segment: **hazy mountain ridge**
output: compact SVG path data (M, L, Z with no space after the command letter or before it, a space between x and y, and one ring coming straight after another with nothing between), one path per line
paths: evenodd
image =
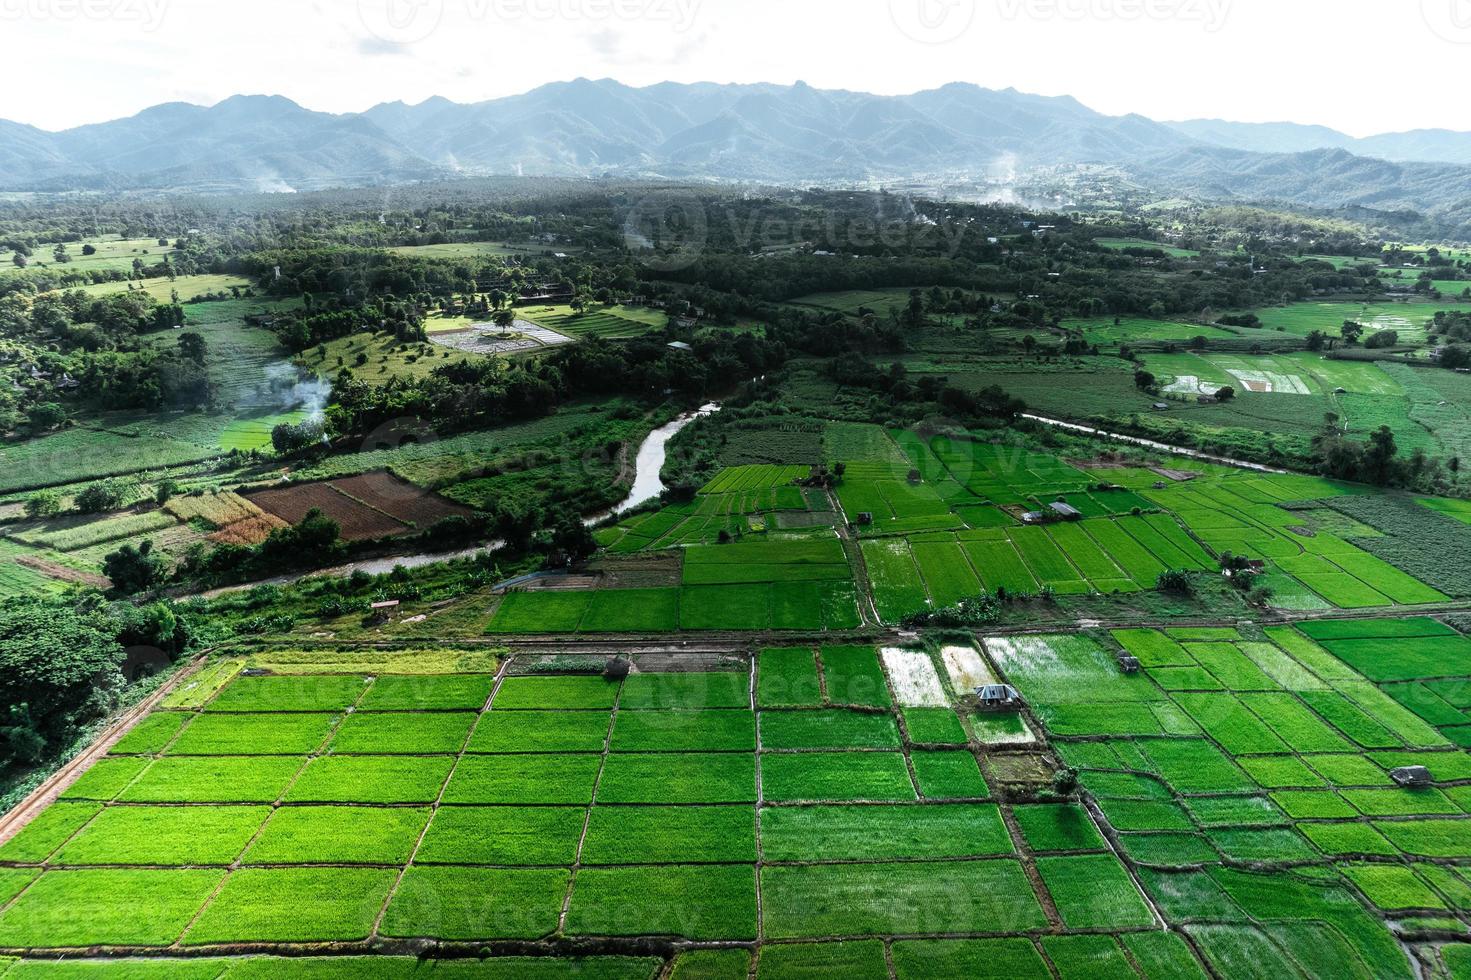
M880 96L804 85L669 83L636 89L611 80L576 80L545 85L524 94L467 105L436 97L419 104L384 103L361 113L339 115L308 110L280 96L236 96L211 107L169 102L128 118L54 133L0 120L0 190L103 188L282 190L498 174L704 178L796 184L1004 172L1065 164L1106 164L1123 168L1143 182L1204 197L1449 212L1471 199L1471 134L1425 131L1356 140L1325 127L1204 121L1161 123L1136 115L1106 116L1069 97L1047 97L956 83L906 96ZM1405 153L1452 158L1428 163L1395 162Z
M1303 152L1325 149L1342 149L1354 154L1396 162L1442 163L1471 166L1471 132L1461 132L1445 129L1424 129L1356 138L1327 127L1285 123L1245 123L1198 119L1164 124L1190 137L1217 146L1254 152Z

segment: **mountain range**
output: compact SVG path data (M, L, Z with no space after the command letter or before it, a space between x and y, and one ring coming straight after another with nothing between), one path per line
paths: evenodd
M1394 162L1421 162L1471 165L1471 133L1442 129L1425 129L1356 138L1326 127L1291 123L1241 123L1218 120L1189 120L1165 124L1180 132L1206 143L1229 148L1264 153L1292 153L1326 149L1341 149L1356 155L1376 158Z
M1046 97L957 83L901 97L818 89L807 85L666 83L636 89L612 80L576 80L545 85L524 94L467 105L436 97L415 105L384 103L359 114L313 112L281 96L235 96L208 108L179 102L158 105L128 118L56 132L0 120L0 190L150 189L286 191L500 174L738 180L790 184L992 176L1068 164L1116 166L1148 186L1222 199L1286 201L1307 206L1441 211L1471 208L1471 133L1431 130L1358 139L1322 127L1195 120L1163 124L1138 115L1107 116L1069 97Z

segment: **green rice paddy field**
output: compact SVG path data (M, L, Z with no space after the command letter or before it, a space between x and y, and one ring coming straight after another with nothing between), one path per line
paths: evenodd
M1471 579L1422 574L1419 564L1378 544L1404 523L1349 519L1333 510L1335 502L1363 497L1367 489L1308 476L1254 472L1176 459L1160 469L1069 460L1023 447L849 425L834 445L849 453L843 476L830 491L797 486L807 467L746 466L724 469L692 501L641 514L597 535L614 556L670 551L683 562L682 588L512 594L504 599L491 622L491 632L536 632L544 621L568 631L735 629L831 629L854 624L850 588L860 559L879 620L893 624L912 614L988 593L1080 595L1152 591L1162 571L1210 572L1226 552L1266 563L1265 578L1278 608L1301 610L1416 606L1470 593ZM1471 550L1471 520L1450 520L1444 532ZM1346 381L1375 366L1336 361L1334 379ZM1029 513L1053 518L1060 502L1076 512L1075 519L1035 521ZM1456 515L1456 501L1424 500L1422 506ZM833 528L844 525L857 545L845 547ZM710 592L713 585L746 586L742 591ZM706 600L718 595L719 610L706 613Z
M1332 621L1244 632L1228 627L993 638L943 650L840 646L764 648L720 671L635 671L622 681L575 673L522 673L513 655L496 674L238 676L231 660L139 723L22 831L0 845L0 944L7 976L120 977L420 975L595 977L828 975L837 969L865 977L1034 976L1180 976L1412 977L1409 953L1434 969L1462 961L1463 946L1419 941L1471 933L1471 760L1455 738L1471 720L1441 664L1471 673L1471 641L1433 619ZM979 677L1014 683L1027 702L1021 717L982 715L957 704ZM1408 764L1428 766L1433 785L1404 790L1387 771ZM158 955L156 959L57 959L52 952L101 949ZM1056 797L1051 777L1064 764L1080 773L1082 797ZM442 959L403 956L420 940L440 941ZM1142 660L1141 674L1121 674L1114 657L1125 651ZM333 942L336 958L278 958Z

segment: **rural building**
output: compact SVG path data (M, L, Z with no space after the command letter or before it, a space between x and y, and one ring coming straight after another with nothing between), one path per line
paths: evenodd
M872 512L861 512L857 514L856 523L860 526L872 526L874 519Z
M1430 785L1433 781L1430 771L1425 766L1413 765L1392 769L1389 774L1396 783L1403 787L1418 787Z
M1157 402L1152 405L1153 410L1162 411L1168 410L1170 407L1167 402Z
M692 352L693 348L690 344L680 341L667 343L668 348L681 351Z
M1140 672L1142 666L1140 661L1137 657L1129 655L1124 655L1119 657L1119 665L1123 673L1132 675Z
M1026 524L1038 524L1043 523L1047 520L1047 516L1041 512L1027 512L1022 515L1022 521Z
M980 709L988 711L995 711L1018 710L1022 704L1020 695L1012 686L1004 684L984 685L978 689L977 694Z
M1071 505L1064 502L1054 502L1049 505L1052 512L1063 520L1070 521L1080 520L1083 515L1079 510Z

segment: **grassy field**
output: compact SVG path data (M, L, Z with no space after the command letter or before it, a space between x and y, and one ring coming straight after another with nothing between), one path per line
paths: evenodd
M461 242L414 246L402 246L389 249L393 253L409 257L433 259L500 258L528 254L551 254L559 251L570 252L577 250L566 247L541 244L506 242L502 243L480 242Z
M1199 251L1177 247L1141 239L1123 238L1100 238L1095 240L1101 247L1114 251L1137 248L1142 249L1158 249L1173 258L1194 258L1200 255Z
M1195 338L1204 336L1209 340L1236 337L1236 332L1215 327L1196 324L1129 317L1099 317L1066 320L1062 323L1066 329L1079 331L1089 343L1107 347L1144 341L1161 341L1188 344Z
M816 307L854 315L862 308L867 308L882 316L888 316L891 311L900 312L906 307L910 298L911 287L885 288L818 293L800 297L790 301L794 305Z
M197 297L221 293L230 293L232 289L243 290L253 288L251 281L242 277L230 275L203 274L170 278L157 278L131 282L125 281L89 284L77 288L91 296L101 296L141 289L157 302L167 304L177 295L179 302L186 304Z
M484 356L430 344L402 343L390 333L368 333L364 332L333 340L305 351L296 360L302 366L325 377L335 376L340 370L348 369L359 379L372 385L384 385L396 379L424 380L436 367L468 359L473 360Z
M141 259L146 266L156 265L174 251L172 245L160 246L157 239L123 239L107 236L90 240L66 243L65 248L71 260L60 264L53 259L54 244L42 244L37 246L28 261L28 269L44 268L55 271L89 272L94 271L131 273L134 261ZM0 249L0 275L23 272L13 264L14 253ZM90 244L97 250L94 255L83 255L83 246Z
M1313 330L1319 330L1336 337L1344 321L1352 320L1361 324L1369 331L1395 329L1402 343L1423 343L1426 338L1425 324L1445 305L1421 300L1404 301L1392 301L1371 303L1313 302L1296 303L1286 307L1265 308L1255 311L1262 321L1264 331L1280 331L1304 337Z

